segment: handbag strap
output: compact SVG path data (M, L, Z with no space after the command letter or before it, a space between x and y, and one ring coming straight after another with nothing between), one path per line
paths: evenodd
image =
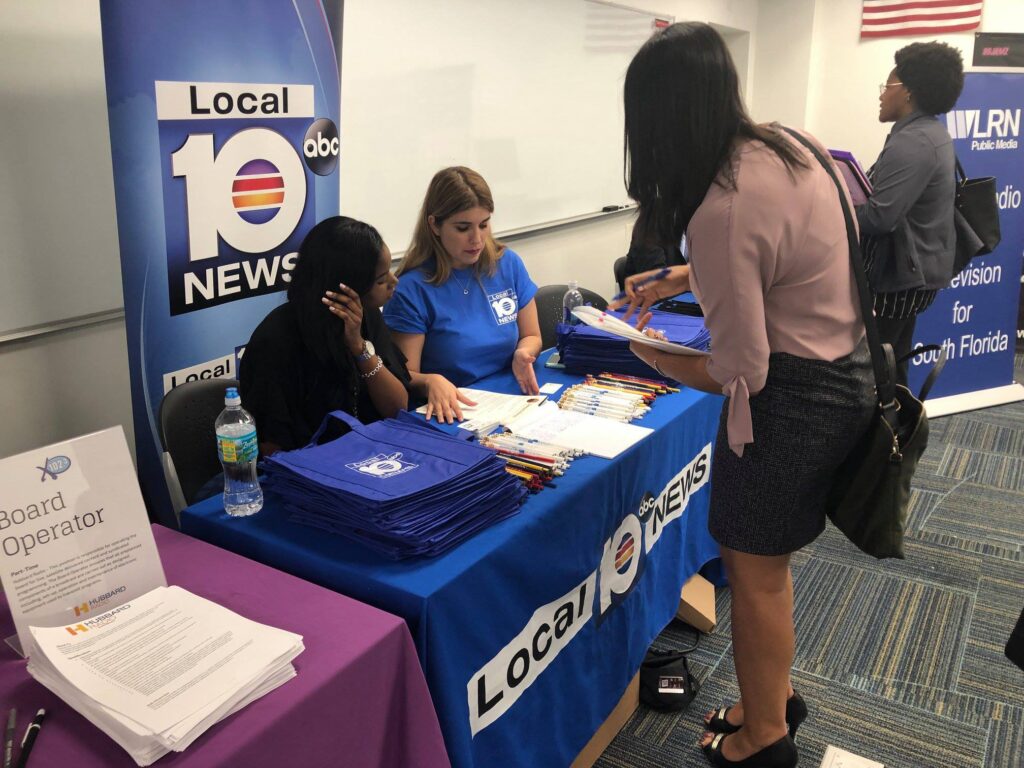
M868 285L858 238L847 198L833 169L815 145L799 133L787 127L782 128L811 152L825 170L836 186L843 212L848 236L849 255L858 291L862 315L873 366L879 403L886 421L894 427L899 406L895 396L895 360L891 345L882 345L873 311L873 297Z
M936 351L940 353L932 369L926 377L917 396L918 401L924 402L926 399L937 378L940 374L948 361L947 350L943 347L936 344L931 344L927 345L923 345L913 349L896 360L897 365L922 353Z
M362 422L346 412L342 410L335 410L325 415L319 427L313 435L309 443L306 447L314 447L332 419L338 419L347 425L354 431L363 426Z
M957 186L961 186L967 182L966 174L959 160L958 156L954 152L955 166L956 171L955 176L955 181Z

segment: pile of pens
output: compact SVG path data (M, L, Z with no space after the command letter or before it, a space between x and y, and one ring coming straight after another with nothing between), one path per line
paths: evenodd
M584 383L571 387L564 392L558 403L561 408L620 421L627 422L643 417L649 410L654 399L659 395L680 390L667 385L664 381L616 373L604 373L586 376Z
M12 708L9 713L5 733L3 763L4 768L22 768L26 766L37 736L41 728L46 713L44 709L40 709L27 728L21 742L21 749L17 761L14 760L14 741L17 724L17 709Z
M574 458L582 453L579 451L539 441L520 438L508 432L481 437L480 442L496 451L498 456L506 463L506 472L520 479L531 493L536 493L546 487L555 487L553 480L564 473Z

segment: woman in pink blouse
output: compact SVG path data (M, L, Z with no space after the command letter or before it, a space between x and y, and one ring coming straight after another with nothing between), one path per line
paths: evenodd
M641 310L639 328L649 321L645 309L659 299L692 289L703 307L712 340L711 357L676 356L639 344L632 350L660 373L695 388L726 395L713 461L709 528L719 545L732 590L732 637L741 701L707 715L703 748L713 766L796 766L797 750L792 738L808 710L788 679L795 647L790 554L817 538L825 526L824 498L834 472L866 429L874 411L873 379L848 251L844 219L835 185L811 154L773 125L754 125L742 106L736 71L723 40L709 25L683 22L667 28L646 43L631 62L625 82L626 173L629 193L639 204L649 239L673 244L688 236L690 264L673 268L667 278L642 286L646 273L627 279L628 302Z

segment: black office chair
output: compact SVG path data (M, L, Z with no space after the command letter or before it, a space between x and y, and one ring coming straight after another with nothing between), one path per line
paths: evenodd
M557 339L557 325L562 321L563 313L562 301L565 293L568 289L568 285L563 284L541 286L535 296L542 337L542 345L545 350L556 345ZM579 289L583 297L584 304L589 304L602 311L608 308L608 301L595 292L581 287Z
M162 459L166 480L176 514L186 506L194 502L201 487L221 470L216 444L215 420L224 407L224 397L227 387L239 387L236 379L217 378L187 382L172 389L162 400L158 417L159 434L164 453Z
M614 277L617 287L620 292L624 292L624 280L630 275L627 255L617 258L613 265L613 271Z

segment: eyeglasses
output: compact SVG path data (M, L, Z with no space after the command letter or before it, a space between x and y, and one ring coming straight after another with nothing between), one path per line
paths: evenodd
M879 93L880 95L884 94L887 89L891 87L904 84L898 81L896 82L888 83L884 83L879 85Z

